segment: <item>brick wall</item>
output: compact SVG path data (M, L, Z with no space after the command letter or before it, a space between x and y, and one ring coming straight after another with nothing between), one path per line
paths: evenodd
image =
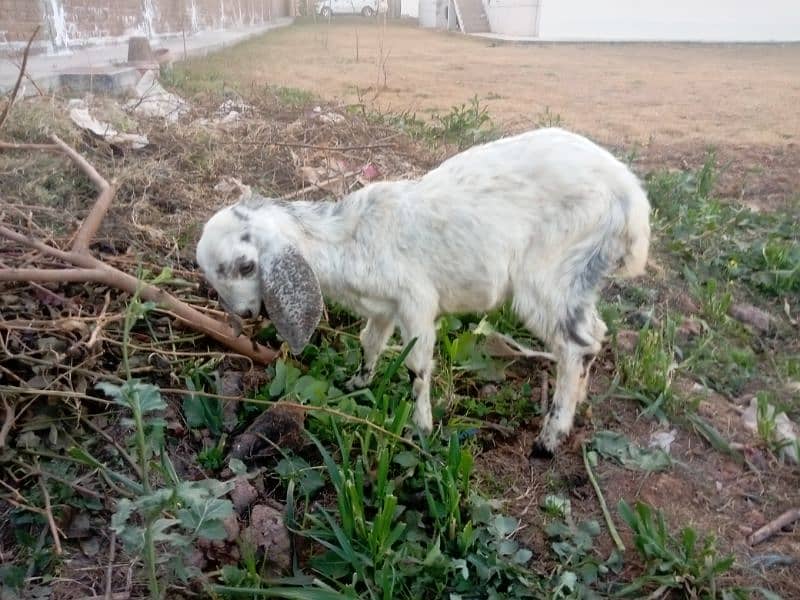
M289 15L290 0L0 0L0 51L17 49L25 43L37 24L42 26L36 46L40 49L60 49L116 39L125 39L132 35L146 35L152 38L167 35L175 35L185 31L188 35L195 31L261 24L276 18Z

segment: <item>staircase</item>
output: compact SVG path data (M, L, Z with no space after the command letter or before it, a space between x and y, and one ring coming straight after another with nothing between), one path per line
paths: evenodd
M473 33L486 33L491 31L488 19L483 4L482 0L452 0L455 8L461 31L468 34Z

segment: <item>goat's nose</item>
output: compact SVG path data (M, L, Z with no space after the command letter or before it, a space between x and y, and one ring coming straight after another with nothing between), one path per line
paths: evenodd
M249 319L253 317L253 314L251 310L249 309L247 309L241 313L242 318L247 319Z

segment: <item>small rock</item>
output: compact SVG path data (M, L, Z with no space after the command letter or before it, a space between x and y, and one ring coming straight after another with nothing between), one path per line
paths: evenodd
M99 537L96 536L80 540L79 544L85 556L92 558L96 556L99 552L100 546L100 541Z
M639 333L632 330L621 330L616 334L617 346L620 351L626 353L630 353L634 351L638 343Z
M64 531L66 537L71 539L88 538L92 530L89 514L85 512L75 512L72 516Z
M767 521L762 512L754 509L746 513L743 517L743 522L748 524L749 527L753 530L759 529L767 523Z
M259 454L270 455L276 452L275 447L298 451L305 444L306 438L303 432L304 428L305 411L301 408L281 402L277 402L255 419L247 429L233 440L229 457L245 460ZM273 443L266 442L265 438Z
M656 432L651 434L649 443L649 447L654 448L658 448L668 454L669 454L671 446L675 439L677 434L677 429L671 429L673 430Z
M237 513L242 513L254 503L258 497L258 491L248 480L243 477L239 477L235 480L233 489L230 493L231 500Z
M196 568L200 570L204 570L207 564L207 561L203 552L199 549L195 549L188 557L188 566Z
M800 460L797 447L798 437L797 427L794 422L789 419L785 412L778 412L773 405L768 403L766 407L766 418L774 421L775 428L774 432L775 440L782 445L780 453L785 460L797 464ZM754 433L758 433L758 399L753 396L749 405L743 412L741 417L744 427Z
M675 308L680 312L684 314L696 314L699 310L699 308L695 301L687 293L680 293L675 299Z
M282 570L288 569L291 563L291 548L289 534L283 522L283 515L281 511L266 505L259 504L252 508L250 524L244 532L244 536L254 545L263 550L267 560L273 563Z
M759 471L768 471L770 467L769 461L765 452L759 449L750 447L745 447L743 452L749 463Z
M634 327L641 329L648 325L653 328L656 328L660 326L660 321L654 314L653 309L649 310L638 310L627 317L627 321Z
M678 328L676 332L679 339L684 342L696 337L702 333L702 327L700 323L691 318L689 319L684 319Z
M245 382L244 373L240 371L227 371L220 377L220 391L221 395L233 397L240 397L244 395L245 389ZM238 425L239 421L238 414L239 403L232 400L223 400L223 430L227 433L231 433Z
M485 399L496 395L499 391L496 385L490 384L486 384L481 387L479 391L479 397Z
M243 383L243 375L241 372L233 371L227 371L220 377L220 394L226 396L240 396L242 393L244 388Z
M237 515L235 514L231 514L223 520L223 525L225 529L226 533L226 541L230 542L234 542L238 537L240 533L240 527Z
M761 333L766 333L770 331L774 323L773 317L765 311L755 306L747 304L736 304L731 306L730 311L731 316L743 323L752 327Z

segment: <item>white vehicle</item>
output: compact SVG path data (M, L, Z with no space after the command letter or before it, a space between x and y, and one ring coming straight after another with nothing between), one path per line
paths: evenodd
M360 14L365 17L371 17L375 15L377 11L377 0L318 0L316 4L316 10L321 17L327 18L334 14L342 14L349 15Z

